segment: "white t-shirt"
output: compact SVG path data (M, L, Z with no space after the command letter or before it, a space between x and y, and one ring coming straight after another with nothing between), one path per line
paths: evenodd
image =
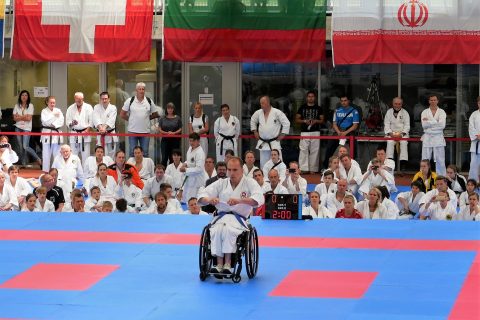
M13 114L24 115L32 115L33 117L34 112L34 108L33 104L30 103L28 107L26 109L22 109L18 104L15 105L13 110ZM23 130L27 131L31 131L32 129L32 120L28 121L17 121L15 124L16 127Z
M150 115L157 111L156 107L153 102L150 105L146 97L141 101L138 100L136 96L135 97L133 103L130 105L131 98L127 99L123 105L122 110L129 113L128 128L128 132L135 133L150 133Z

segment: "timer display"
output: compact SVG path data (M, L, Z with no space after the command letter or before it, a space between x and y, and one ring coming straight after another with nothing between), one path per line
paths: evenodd
M302 194L265 194L265 213L263 217L264 219L283 220L302 220Z

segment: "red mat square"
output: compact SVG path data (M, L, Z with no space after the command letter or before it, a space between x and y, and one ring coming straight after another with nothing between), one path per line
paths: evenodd
M310 298L361 298L374 280L377 274L376 272L356 272L334 271L310 271L296 270L290 272L269 295L274 296Z
M0 288L20 289L39 290L86 290L108 275L120 267L116 265L76 264L57 264L39 263L24 272L1 284Z

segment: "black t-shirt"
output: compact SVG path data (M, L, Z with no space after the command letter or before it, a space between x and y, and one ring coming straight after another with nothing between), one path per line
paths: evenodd
M299 114L300 115L302 120L320 120L320 116L324 114L322 109L318 106L309 106L305 104L298 109L297 114ZM309 124L302 123L301 127L301 131L304 132L311 132L320 131L320 127L322 127L318 124L315 124L311 126L307 125Z
M54 186L51 190L47 191L46 198L49 200L53 202L56 211L58 208L60 203L65 203L65 201L63 191L60 187L56 186ZM36 191L36 187L34 190L34 195Z

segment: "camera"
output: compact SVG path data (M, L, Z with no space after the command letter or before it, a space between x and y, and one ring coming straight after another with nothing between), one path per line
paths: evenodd
M447 200L447 197L443 195L437 195L435 199L437 201L442 201Z
M372 170L378 170L379 168L379 166L372 166Z
M9 144L8 143L6 144L2 144L1 143L0 148L9 148Z
M289 173L296 173L296 169L292 168L290 168L288 169Z

